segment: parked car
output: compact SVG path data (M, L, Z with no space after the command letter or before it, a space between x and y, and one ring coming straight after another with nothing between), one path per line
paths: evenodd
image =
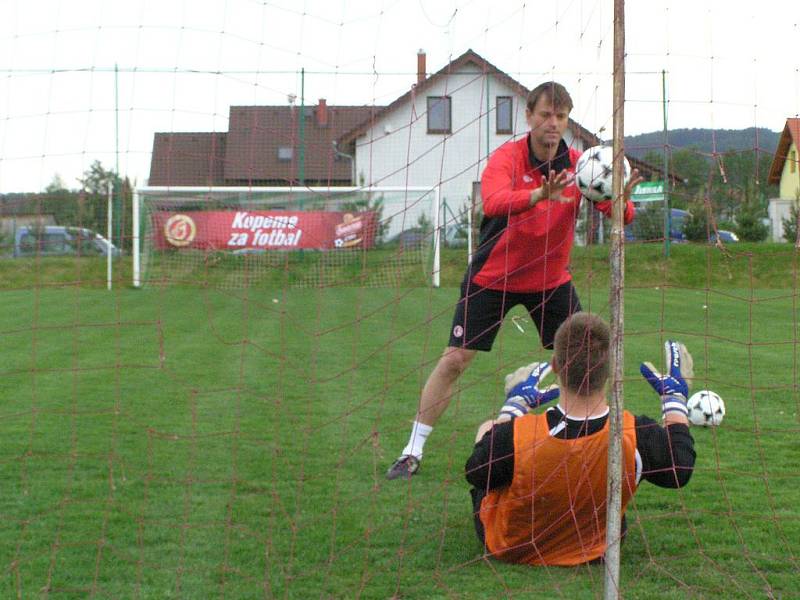
M635 210L635 217L633 222L625 226L625 241L643 241L663 239L664 235L663 212L639 205ZM673 208L671 212L670 229L670 239L674 242L685 242L686 238L683 232L683 225L687 215L687 211Z
M431 242L433 233L425 231L418 227L413 227L402 231L387 240L387 245L397 245L403 248L418 248L422 247L426 244Z
M404 248L418 248L433 243L433 232L419 227L412 227L397 234L388 240L386 244L396 244ZM447 225L442 231L441 243L446 247L454 248L467 246L467 237L466 230L457 225Z
M101 235L91 230L83 228L59 226L22 226L16 229L14 237L13 257L82 255L80 256L119 256L120 250Z
M726 230L717 230L717 233L712 232L709 238L709 242L716 243L718 239L724 243L732 243L740 241L737 234L733 232Z
M444 245L451 248L466 247L468 242L466 226L452 224L446 226L444 230Z
M640 206L635 208L636 215L633 222L625 226L625 241L632 241L663 240L663 212ZM686 242L687 238L683 230L685 221L688 216L688 212L681 209L671 208L670 239L674 242ZM733 232L721 229L709 234L709 243L716 243L718 238L725 243L739 242L739 237ZM647 218L652 219L650 215L657 216L658 223L646 223Z

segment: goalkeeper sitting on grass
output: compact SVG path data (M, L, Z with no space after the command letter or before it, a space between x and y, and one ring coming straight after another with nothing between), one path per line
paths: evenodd
M466 464L466 478L471 485L477 535L490 555L508 562L547 565L575 565L601 559L606 549L606 484L608 445L608 406L604 390L609 374L610 329L599 316L582 312L569 317L556 331L553 364L537 363L522 368L506 379L506 401L497 419L484 422L478 430L474 449ZM667 368L663 376L649 363L642 363L640 371L659 396L664 426L645 416L635 416L624 410L623 423L623 475L622 486L623 536L625 532L624 510L642 478L660 487L677 488L688 484L696 458L689 430L686 403L692 367L691 357L681 343L665 342ZM543 389L540 383L551 371L556 374L560 388L553 385ZM558 398L560 402L540 415L528 411Z

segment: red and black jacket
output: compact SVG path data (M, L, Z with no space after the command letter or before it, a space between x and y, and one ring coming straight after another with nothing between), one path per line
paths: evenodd
M559 172L565 168L574 173L574 166L581 152L569 148L562 139L553 161L539 162L530 150L529 135L519 140L506 143L495 151L490 158L481 178L484 217L480 229L480 242L467 275L469 280L482 287L513 292L537 292L554 288L572 279L568 269L576 222L582 197L574 183L564 189L561 196L571 198L570 202L545 199L530 207L530 192L541 186L543 175L552 170ZM607 216L611 216L612 201L595 202L595 207ZM634 210L632 202L627 201L624 219L626 224L633 220Z

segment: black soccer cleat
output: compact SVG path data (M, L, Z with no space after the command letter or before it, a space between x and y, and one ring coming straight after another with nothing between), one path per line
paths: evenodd
M399 479L397 478L410 479L419 469L420 459L412 455L402 455L391 465L386 474L386 478L390 480Z

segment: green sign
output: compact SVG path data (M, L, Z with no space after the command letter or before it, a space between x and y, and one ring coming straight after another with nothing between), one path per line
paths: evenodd
M635 202L647 202L664 201L665 194L664 183L663 181L651 181L649 182L643 182L639 184L634 188L631 199Z

